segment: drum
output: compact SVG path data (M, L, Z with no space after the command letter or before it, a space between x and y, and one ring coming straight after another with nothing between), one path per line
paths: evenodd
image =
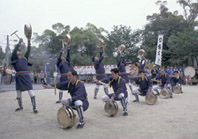
M145 99L146 103L150 105L154 105L157 101L157 96L156 95L152 93L148 93L145 97Z
M4 84L8 84L7 85L11 84L12 78L12 70L10 69L6 69L5 71L5 75L3 77Z
M184 73L184 74L187 78L188 76L192 78L195 76L195 69L193 67L189 66L185 68Z
M177 85L173 87L173 90L175 94L181 94L181 87L178 85Z
M58 110L57 117L58 122L61 128L66 129L64 128L69 128L73 127L73 126L75 123L75 119L76 115L74 113L73 109L70 107L63 107L65 106L62 107Z
M116 115L118 112L118 104L114 101L109 101L108 103L107 101L104 107L104 109L107 114L112 117L116 116Z
M169 89L167 88L163 88L165 89L161 89L160 93L160 97L164 99L170 98L171 94Z

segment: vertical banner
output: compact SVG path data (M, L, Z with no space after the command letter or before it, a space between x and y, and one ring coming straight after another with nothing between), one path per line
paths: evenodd
M159 35L158 37L158 41L157 45L156 54L155 64L161 66L162 56L163 42L163 35Z

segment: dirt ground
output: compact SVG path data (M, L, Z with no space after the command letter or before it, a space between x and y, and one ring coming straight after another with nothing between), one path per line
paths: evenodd
M108 117L104 111L104 104L101 99L104 94L102 86L100 89L97 100L93 100L94 85L86 85L90 106L88 110L84 114L86 124L83 129L76 129L76 126L70 129L66 130L61 129L57 121L57 112L61 105L54 102L58 99L58 95L54 96L54 89L39 90L35 90L35 92L39 114L33 114L30 98L27 92L23 92L23 102L24 110L17 112L14 111L17 106L16 95L15 91L0 93L0 139L76 139L156 139L198 139L198 86L183 86L184 94L175 94L173 99L164 99L158 98L158 102L154 105L147 105L145 102L144 97L140 97L140 102L136 103L132 102L133 96L130 96L131 100L128 106L128 110L129 116L125 117L122 116L122 108L120 102L118 102L119 106L119 111L116 117ZM64 97L69 97L68 93L64 92Z

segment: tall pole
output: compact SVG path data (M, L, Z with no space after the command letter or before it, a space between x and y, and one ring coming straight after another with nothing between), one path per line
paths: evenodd
M9 64L9 57L10 53L9 40L9 35L7 35L7 41L6 54L6 68L8 68Z

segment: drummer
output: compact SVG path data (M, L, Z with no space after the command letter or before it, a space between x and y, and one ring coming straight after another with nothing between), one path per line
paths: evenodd
M61 101L63 105L67 107L67 106L71 106L73 109L77 110L78 115L79 117L79 121L77 125L77 128L82 128L84 125L85 124L83 115L83 111L86 111L88 109L89 105L89 103L87 97L87 93L85 87L83 83L77 79L78 74L77 73L75 70L72 70L68 72L68 81L58 83L57 85L56 83L56 88L60 89L61 90L68 90L71 96L71 98L63 98ZM47 88L50 86L46 85L43 85L43 87Z
M154 87L153 86L153 90L158 94L156 95L160 95L159 91L157 90L160 89L167 88L167 86L170 90L171 94L170 98L173 98L172 88L170 84L170 78L168 74L166 74L164 68L162 68L159 75L157 75L155 79L160 81L160 85L158 85Z
M123 116L128 116L127 106L127 102L126 99L128 96L128 94L125 81L120 75L119 77L119 69L117 68L113 68L115 69L111 69L111 71L112 77L106 78L105 78L102 80L101 81L105 83L109 83L111 88L112 85L114 93L110 94L108 94L102 97L102 100L105 102L113 100L120 101L122 105L123 109ZM99 83L98 79L96 82Z
M172 82L171 83L172 88L175 86L178 85L181 89L181 93L183 93L182 88L182 81L181 76L180 76L178 71L176 69L174 72L174 75L171 79ZM174 90L172 89L172 93Z
M147 93L152 92L152 83L150 78L146 76L145 71L143 70L139 70L139 73L140 77L138 77L135 79L136 83L139 87L139 89L133 91L133 95L135 95L136 100L132 101L135 102L139 102L139 98L138 95L145 96L146 96Z

